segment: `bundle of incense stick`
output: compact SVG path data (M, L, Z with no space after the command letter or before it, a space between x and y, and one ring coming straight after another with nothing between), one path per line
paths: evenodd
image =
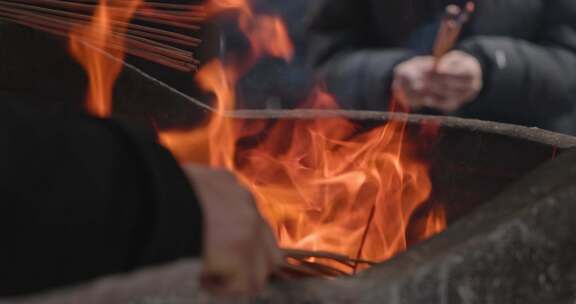
M450 5L446 7L446 11L441 23L436 39L433 51L433 56L436 60L436 66L440 59L454 47L463 27L469 19L471 15L475 10L475 6L473 2L468 2L463 9L456 5Z
M136 9L133 18L138 24L125 22L117 20L111 20L112 28L112 38L108 46L110 50L118 50L124 47L125 53L182 71L190 71L196 69L199 63L189 49L198 46L201 41L196 38L176 32L176 30L198 30L198 25L206 16L204 8L198 5L176 4L156 2L145 2L145 4ZM0 20L12 22L29 27L55 35L67 37L72 29L85 25L91 22L92 15L98 5L98 0L0 0ZM109 6L111 10L122 9L119 5L124 1L133 1L131 0L114 0ZM125 32L114 31L114 28L126 28Z

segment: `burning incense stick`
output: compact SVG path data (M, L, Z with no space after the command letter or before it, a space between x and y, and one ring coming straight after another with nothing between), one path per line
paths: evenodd
M435 65L437 66L441 58L453 48L457 41L461 33L464 24L469 20L470 16L475 10L475 6L473 2L468 2L465 8L463 9L458 6L454 5L447 6L446 11L441 23L436 39L433 51L433 56L435 59Z

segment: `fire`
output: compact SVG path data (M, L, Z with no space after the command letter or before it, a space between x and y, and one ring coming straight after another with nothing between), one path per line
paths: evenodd
M238 24L253 46L251 57L246 60L231 57L227 65L217 60L206 64L197 74L197 81L205 90L214 93L216 109L203 126L192 130L165 131L160 134L161 141L182 162L197 162L230 170L250 189L256 198L259 209L274 230L281 247L337 253L355 259L382 261L407 248L407 231L412 215L429 197L432 187L426 162L418 158L416 145L412 144L406 133L407 126L406 119L393 120L377 128L365 130L344 118L318 118L306 120L280 120L274 123L236 120L227 115L235 108L235 83L260 56L268 55L290 60L294 51L287 30L279 17L256 15L245 0L214 0L206 5L207 15L230 9L238 11ZM111 28L109 14L123 12L121 18L128 20L140 2L131 0L125 10L109 11L107 0L103 0L90 26L79 28L70 34L70 44L73 54L87 69L90 79L89 110L104 117L110 113L113 84L121 67L93 49L85 46L81 41L88 41L96 47L105 49L118 36L111 34L125 31L121 28ZM445 229L445 210L436 208L426 218L420 233L423 238ZM336 103L331 96L319 88L305 104L320 108L337 108ZM240 140L256 136L261 140L249 145L241 145ZM114 56L124 56L121 48L115 50Z
M358 134L358 127L343 118L327 118L308 121L281 121L269 130L266 139L258 147L239 152L239 166L233 169L239 174L257 197L260 209L276 231L280 244L284 247L338 253L353 258L374 261L385 260L406 248L406 230L412 214L429 196L431 188L427 165L410 156L405 137L405 122L394 121L368 132Z
M122 68L122 62L111 60L110 56L121 60L124 56L124 40L123 35L126 30L126 22L130 20L136 9L140 4L142 0L123 1L119 0L115 1L101 0L91 22L85 25L78 25L69 33L69 45L71 53L84 67L88 74L89 84L87 99L87 110L94 115L101 117L109 117L112 109L112 93L114 84ZM118 47L111 48L112 44Z
M416 147L408 142L406 134L406 120L396 120L366 132L360 132L360 128L345 118L325 118L279 121L272 125L244 122L228 118L225 113L235 108L234 84L246 67L242 65L226 65L218 61L206 65L197 75L197 79L203 88L215 94L218 111L203 128L187 131L171 131L160 134L163 142L182 161L200 161L231 170L251 190L257 201L259 209L275 232L281 247L338 253L352 258L373 261L382 261L407 248L406 233L412 214L429 196L432 188L427 164L415 156ZM287 31L280 18L272 16L256 16L244 0L213 1L208 11L237 8L239 15L239 25L252 44L252 61L265 54L289 60L293 52ZM428 215L421 237L428 237L444 229L445 221L443 209ZM330 95L319 89L306 104L319 108L336 108L336 104ZM238 143L241 139L259 134L264 138L256 146L244 147Z
M428 215L426 219L426 225L425 230L423 234L423 238L427 238L444 230L446 226L446 214L444 208L434 208Z
M213 15L225 10L235 10L239 13L238 23L241 30L250 41L252 48L252 60L259 58L266 54L287 60L292 58L294 51L288 32L281 18L276 16L260 15L255 14L247 0L212 0L207 5L207 11L209 15Z

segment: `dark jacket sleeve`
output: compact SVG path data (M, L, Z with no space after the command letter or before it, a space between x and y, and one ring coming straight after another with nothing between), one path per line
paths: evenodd
M369 11L369 1L335 0L321 0L314 10L309 28L309 40L308 59L310 64L318 68L322 79L326 81L329 91L335 94L343 108L374 110L386 110L388 105L393 72L394 67L399 63L413 56L410 50L399 48L382 48L372 44L375 38L371 36L371 17Z
M548 121L573 110L576 99L576 2L571 0L551 0L544 2L539 33L534 41L503 37L481 36L471 38L461 42L459 48L468 52L477 57L483 66L485 87L479 99L465 108L463 112L479 113L488 115L495 114L513 119L518 123L528 123L536 121Z
M141 266L166 262L180 258L199 254L201 239L201 211L189 183L170 153L149 139L112 120L103 120L75 114L50 113L49 109L23 106L23 101L15 102L3 100L0 124L0 297L30 293L80 282L104 275L129 271Z

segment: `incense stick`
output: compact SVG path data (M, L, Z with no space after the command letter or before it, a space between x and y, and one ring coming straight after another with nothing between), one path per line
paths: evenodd
M193 16L183 18L177 14L170 14L172 18L167 18L165 13L158 13L158 15L154 15L154 10L140 9L136 9L133 16L133 20L147 21L161 25L167 25L179 28L196 30L200 29L197 23L204 20L204 16L191 17ZM48 0L18 0L18 3L26 3L38 6L49 6L53 8L71 10L75 12L82 12L91 15L96 9L98 4L80 3L76 1ZM111 6L113 7L108 7L109 12L122 11L123 8ZM11 1L3 1L8 2L17 3Z
M194 59L192 55L184 56L173 52L169 50L156 47L139 42L138 39L134 39L128 36L124 36L124 44L121 44L117 35L114 40L112 38L106 48L116 51L124 49L126 53L160 64L182 71L188 72L197 68L198 60ZM68 37L68 32L64 29L56 21L53 23L43 22L38 19L34 21L21 20L18 16L7 14L0 9L0 19L17 23L49 33L57 36Z
M200 39L158 28L115 20L109 22L115 26L111 29L110 40L106 48L112 51L118 51L124 49L126 53L135 56L181 71L187 72L197 69L199 62L194 56L192 52L175 47L166 43L188 47L197 47L200 43ZM68 37L72 31L80 26L87 26L92 19L91 15L59 9L9 1L0 0L0 19L16 23L61 37ZM41 3L70 5L68 9L77 7L78 3L56 0L21 0L28 3ZM154 19L158 17L154 10L146 13L150 19ZM190 6L176 5L171 7L180 9L189 8ZM168 12L163 18L172 15ZM124 28L125 33L117 29Z
M435 59L435 65L434 69L436 69L440 59L452 49L453 49L461 33L463 27L468 20L475 9L474 2L468 2L463 10L461 7L454 5L450 5L446 7L446 11L444 16L442 19L433 50L433 56Z

